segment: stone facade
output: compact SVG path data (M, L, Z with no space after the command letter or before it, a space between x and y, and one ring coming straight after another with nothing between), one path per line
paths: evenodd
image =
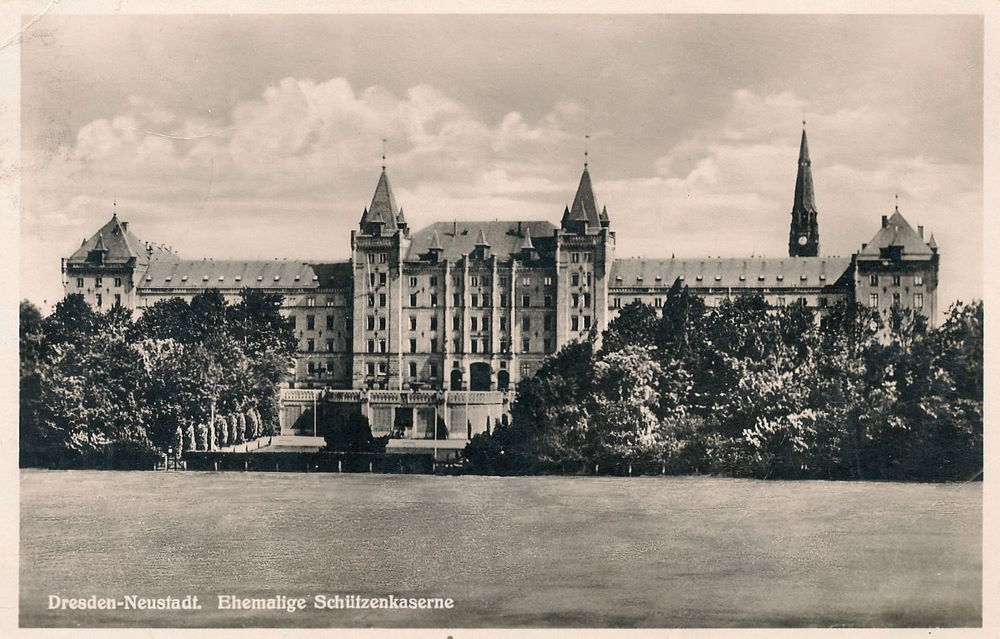
M80 293L98 309L118 304L140 311L157 301L178 296L188 298L207 288L217 288L231 300L246 286L281 293L299 341L299 351L285 398L287 423L292 423L318 399L359 407L369 415L375 432L399 432L410 438L462 440L505 420L516 384L533 373L547 356L569 342L603 330L619 309L636 300L660 307L676 281L714 306L740 295L761 294L774 306L801 304L821 310L846 298L887 311L894 305L916 310L935 320L939 251L933 236L925 242L921 226L915 232L898 211L884 218L876 235L849 258L819 256L819 233L806 135L803 131L789 234L788 258L635 259L615 257L615 236L607 210L598 206L586 164L572 205L565 208L558 227L548 221L440 222L411 233L383 166L372 201L351 236L351 260L340 262L183 260L165 247L140 241L116 215L63 263L65 294Z

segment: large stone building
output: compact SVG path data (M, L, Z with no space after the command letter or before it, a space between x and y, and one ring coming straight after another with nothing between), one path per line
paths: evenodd
M636 300L659 307L676 280L714 306L738 295L760 294L775 306L801 304L820 309L846 298L886 311L894 305L914 309L934 320L939 256L934 238L924 241L923 226L914 230L898 211L884 217L875 236L851 257L823 257L819 251L819 228L806 135L803 130L789 234L788 258L637 259L615 257L615 235L607 209L598 206L586 163L572 205L565 208L558 226L546 220L511 222L439 222L413 232L397 203L384 166L372 199L351 236L351 259L343 262L184 260L164 247L139 240L116 214L63 263L65 293L80 293L98 309L120 304L140 311L162 299L190 296L211 287L234 299L245 286L282 293L300 345L294 372L283 394L286 429L318 400L363 408L377 432L396 432L411 440L445 439L456 448L472 435L506 419L513 388L562 345L605 328L618 309Z

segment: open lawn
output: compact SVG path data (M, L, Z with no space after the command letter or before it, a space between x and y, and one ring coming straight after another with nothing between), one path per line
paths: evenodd
M498 478L391 475L56 471L24 470L21 474L21 625L26 626L336 626L483 627L979 626L981 615L981 484L770 482L708 478L657 478L566 477ZM199 596L204 609L190 612L135 610L47 610L48 596ZM454 598L453 610L317 610L312 607L314 594ZM308 599L302 612L217 610L216 595L262 597L280 594Z

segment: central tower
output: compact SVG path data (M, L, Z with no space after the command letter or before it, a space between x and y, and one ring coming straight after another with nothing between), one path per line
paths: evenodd
M819 240L817 214L815 203L813 182L805 128L803 129L801 140L797 174L789 237L789 257L814 257L818 255L819 249Z

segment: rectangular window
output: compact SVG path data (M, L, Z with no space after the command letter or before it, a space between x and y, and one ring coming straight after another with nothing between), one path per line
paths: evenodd
M471 318L470 316L470 330L474 331L478 330L478 319L476 316L472 316Z
M430 371L430 379L437 379L439 375L438 374L438 368L436 363L431 363L429 367Z
M375 374L375 364L373 363L367 363L366 369L369 376L371 376Z
M308 307L312 307L315 306L315 298L313 297L308 297L306 301Z
M869 280L870 285L873 286L877 286L878 284L878 276L876 275L870 275Z
M923 293L914 293L914 300L913 304L914 308L923 308Z
M471 276L470 281L470 285L473 286L479 286L479 277L477 276Z
M335 347L334 344L334 340L330 339L329 339L327 340L326 341L326 348L327 352L333 352Z
M121 306L121 295L117 293L115 294L114 295L114 305L117 306Z
M373 294L369 294L368 297L368 306L370 307L374 307L375 305L375 295Z
M409 283L410 287L415 287L418 285L417 278L418 277L412 276L410 277L409 278Z
M462 306L462 297L460 293L454 293L453 296L453 306L458 307Z
M531 299L530 295L523 295L522 298L522 306L525 307L530 307L531 305Z
M522 327L524 331L529 331L531 326L531 319L529 315L524 315L522 319Z
M114 286L117 287L121 287L122 285L122 278L120 277L115 277L114 280Z
M922 286L924 283L924 279L922 275L915 275L914 278L914 286Z
M416 353L417 351L417 340L413 338L409 338L409 352L412 353Z
M430 318L429 325L429 329L435 332L438 328L438 320L437 316L431 316Z
M577 316L572 316L571 319L571 330L576 331L580 330L579 329L579 317Z
M306 350L309 352L313 352L315 349L315 340L311 338L310 338L308 339L307 340L307 345Z
M315 316L313 315L308 315L306 316L307 326L307 330L314 330L315 328Z
M500 307L506 308L510 306L510 299L508 294L502 293L500 296Z
M413 377L417 376L417 366L416 362L409 362L408 367L409 377Z
M453 350L456 352L461 352L461 340L457 338L453 340Z
M893 293L893 305L898 307L901 303L901 295L898 293Z
M526 353L530 352L530 339L523 339L522 342L522 353Z
M84 278L80 277L76 279L76 282L77 288L83 288L84 284Z
M508 353L509 351L509 344L507 340L500 340L499 344L500 352L503 353Z
M437 276L431 276L429 279L429 284L431 287L435 287L438 285L438 281Z
M332 315L326 315L326 329L331 330L335 328L335 317Z
M544 306L547 307L551 308L553 305L553 297L550 295L545 295L543 299Z
M524 380L530 377L532 372L531 365L526 362L521 364L520 371L520 379Z
M296 331L297 325L297 316L293 315L289 317L291 329Z
M898 274L894 274L892 277L892 285L895 286L899 286L901 282L901 276Z
M387 273L383 272L379 272L379 285L381 286L385 286L387 282Z
M553 329L554 321L554 317L550 314L546 314L543 321L544 330L549 331Z
M545 286L550 286L552 283L552 277L550 276L545 276L543 281Z
M383 294L379 294L379 306L381 307L385 307L386 305L387 298L386 294L382 293Z
M380 341L379 339L379 350L382 354L387 352L387 342L385 339L381 339Z
M621 306L621 302L620 298L616 297L613 301L613 307L616 308L620 308Z
M654 307L658 308L662 307L662 302L663 302L662 298L658 297L654 299Z
M877 308L879 304L879 295L876 293L871 293L869 296L869 306L873 308Z
M780 295L777 299L777 306L780 307L784 307L786 303L785 297L781 296ZM720 300L722 299L724 298L720 298ZM721 306L721 301L720 304Z
M372 288L376 286L376 272L375 274L374 272L369 274L369 279L370 287L373 287Z
M484 316L482 319L482 330L487 331L489 330L490 321L489 316Z
M367 352L372 353L376 352L375 351L375 341L373 340L368 340L367 343Z
M431 307L437 307L438 305L438 298L437 294L431 294L430 297L430 303Z
M383 316L378 317L378 321L379 329L381 330L386 330L387 324L387 318Z
M543 340L544 350L547 353L552 352L552 339L550 338L546 338Z
M506 331L507 329L507 318L503 316L502 315L499 319L499 327L501 331Z
M525 286L530 286L531 284L531 280L530 276L526 276L522 278L522 285Z
M478 294L472 294L471 297L471 305L472 307L476 307L480 304L478 304L479 298Z
M312 375L315 373L315 364L312 360L307 363L307 369L309 374Z
M386 263L387 261L387 253L382 252L384 253L379 253L379 262L382 263Z
M418 304L418 296L416 293L412 293L409 297L409 305L412 307L416 307Z
M579 263L580 259L580 254L576 252L575 252L571 254L571 262L574 263Z
M588 309L591 305L591 295L589 294L584 294L583 297L583 306Z
M500 286L503 287L509 287L510 283L510 278L505 276L502 276L499 281L500 281Z
M103 278L101 277L95 277L95 287L98 288L102 287L103 283Z
M378 369L380 374L385 374L387 371L387 363L385 362L379 362L378 365Z
M369 253L368 256L368 262L370 263L374 263L375 261L375 254L373 253Z
M573 273L571 276L571 284L574 286L578 286L580 282L580 278L578 273Z
M583 316L583 327L585 330L589 330L591 326L591 317L589 316Z
M574 293L571 297L572 297L572 301L571 303L572 307L579 307L579 304L580 298L579 294Z
M413 331L417 329L417 320L416 316L409 316L408 320L409 322L409 330Z
M590 262L591 260L591 254L589 253L584 253L583 256L583 261L586 262Z
M828 306L828 299L824 297L822 297L818 299L819 307L824 308Z
M471 346L471 352L474 353L478 353L478 344L477 340L473 339L474 340L470 340Z
M432 338L430 341L430 351L433 352L437 352L438 350L438 342L437 338Z
M461 321L461 316L457 315L453 317L453 330L457 331L461 330L462 326Z
M374 330L375 328L375 317L371 315L369 315L366 319L366 326L367 330Z

